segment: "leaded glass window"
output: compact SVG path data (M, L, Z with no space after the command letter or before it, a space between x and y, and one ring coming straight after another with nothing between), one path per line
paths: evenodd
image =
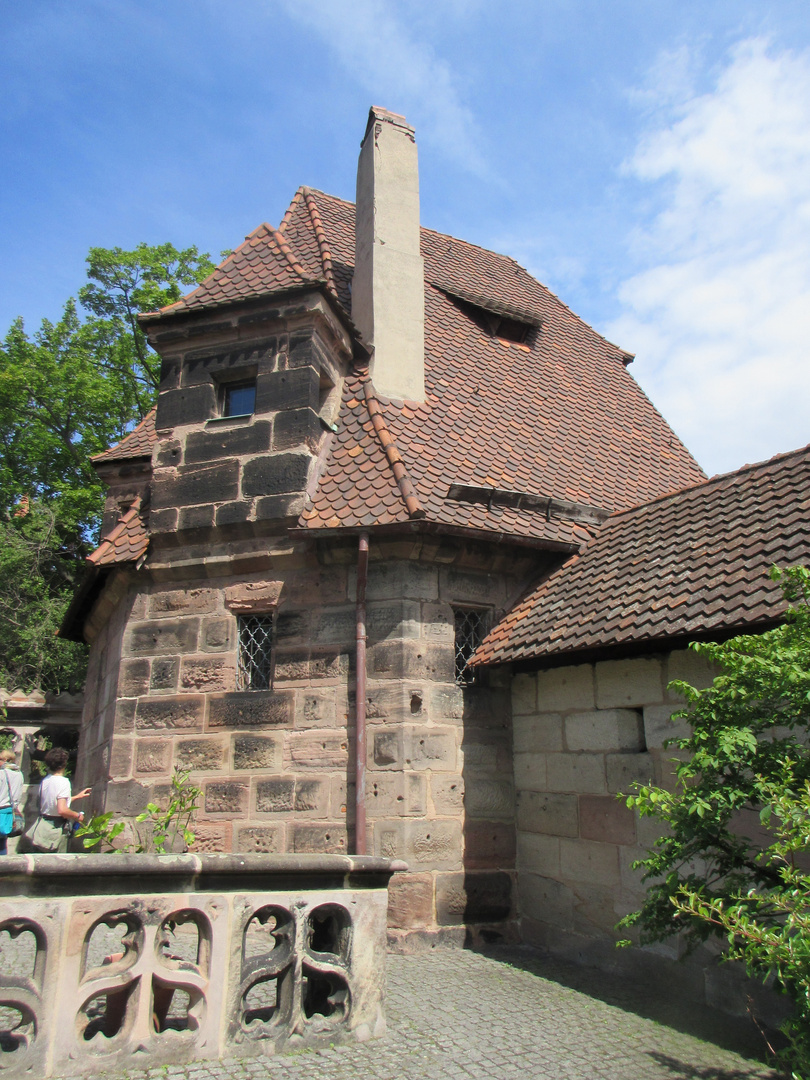
M238 619L239 633L238 688L242 690L264 690L272 688L273 671L274 614L242 616Z
M454 608L455 634L455 672L456 682L461 685L469 685L476 681L476 669L469 667L469 660L485 637L489 627L489 610L483 609Z

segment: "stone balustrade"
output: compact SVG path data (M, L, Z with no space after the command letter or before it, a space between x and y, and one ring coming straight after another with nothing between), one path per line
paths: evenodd
M286 1047L311 1046L380 1036L385 1030L384 1011L387 887L391 874L405 865L381 858L332 855L83 855L12 855L0 861L0 1071L7 1078L79 1075L215 1058L271 1055Z

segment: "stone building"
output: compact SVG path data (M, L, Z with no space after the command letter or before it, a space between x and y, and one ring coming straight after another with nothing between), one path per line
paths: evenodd
M708 489L701 470L628 373L631 356L599 336L513 260L420 226L416 143L404 118L372 108L359 158L356 205L301 187L277 230L261 224L194 293L141 321L163 364L157 408L128 437L95 460L108 489L103 538L64 626L91 643L78 783L92 782L96 807L133 815L165 789L173 768L189 769L205 793L195 828L200 851L370 852L405 858L410 872L396 877L391 893L390 935L474 940L519 933L548 942L551 927L605 941L622 901L620 867L640 837L610 793L654 754L667 702L662 660L628 660L598 620L585 646L575 635L591 620L597 598L575 588L543 623L544 589L568 579L614 536L618 553L634 550L635 522L672 491ZM597 579L598 598L622 600L622 581ZM641 633L633 647L669 653L673 645Z

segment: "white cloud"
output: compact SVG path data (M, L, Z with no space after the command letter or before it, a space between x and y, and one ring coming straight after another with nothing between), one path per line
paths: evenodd
M348 75L375 98L368 102L405 113L412 124L418 121L420 141L436 142L448 156L467 170L481 177L489 177L489 170L480 151L480 133L471 111L463 102L457 78L450 66L427 41L419 39L413 28L423 0L304 0L281 0L289 17L315 31L335 53ZM443 0L449 17L461 17L467 5L460 0Z
M663 199L652 223L635 237L636 253L648 267L624 282L618 292L623 311L606 329L607 335L638 354L636 376L708 472L721 471L810 443L810 53L775 52L760 38L737 44L710 93L698 96L682 93L679 103L640 142L625 170L642 182L660 184ZM677 62L681 75L689 66L681 55Z

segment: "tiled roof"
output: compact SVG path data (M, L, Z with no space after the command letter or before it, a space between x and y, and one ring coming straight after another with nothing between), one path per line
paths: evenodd
M137 561L145 554L149 541L140 498L136 498L132 505L119 519L115 526L103 539L95 551L87 558L88 562L98 567Z
M255 298L271 293L309 285L325 280L325 274L319 259L312 269L305 268L283 234L265 223L256 228L234 252L229 256L193 291L175 303L140 317L147 322L171 314Z
M810 561L810 451L809 447L711 480L613 516L580 555L574 557L539 586L490 633L476 655L476 662L493 663L549 658L591 650L659 640L711 634L726 629L760 624L778 619L785 607L779 586L766 576L773 564L784 567Z
M138 425L116 445L90 458L95 463L100 463L144 457L151 457L152 448L157 438L155 427L155 420L156 408L152 408Z
M455 482L512 489L616 510L700 480L703 473L625 369L627 355L593 331L511 259L422 228L426 282L426 404L392 402L378 396L388 431L395 441L418 500L430 521L568 544L580 544L591 535L581 525L507 508L446 501L448 486ZM339 433L312 511L302 525L317 528L408 520L408 512L392 487L370 507L356 501L355 484L367 483L365 452L345 423L353 408L345 405ZM354 205L316 191L307 193L316 206L327 239L338 296L348 308L354 250ZM490 297L492 309L525 313L541 326L530 331L525 346L492 337L448 293L467 298ZM296 197L285 220L285 235L307 231L309 217L302 197ZM346 401L357 400L354 388L348 388Z

